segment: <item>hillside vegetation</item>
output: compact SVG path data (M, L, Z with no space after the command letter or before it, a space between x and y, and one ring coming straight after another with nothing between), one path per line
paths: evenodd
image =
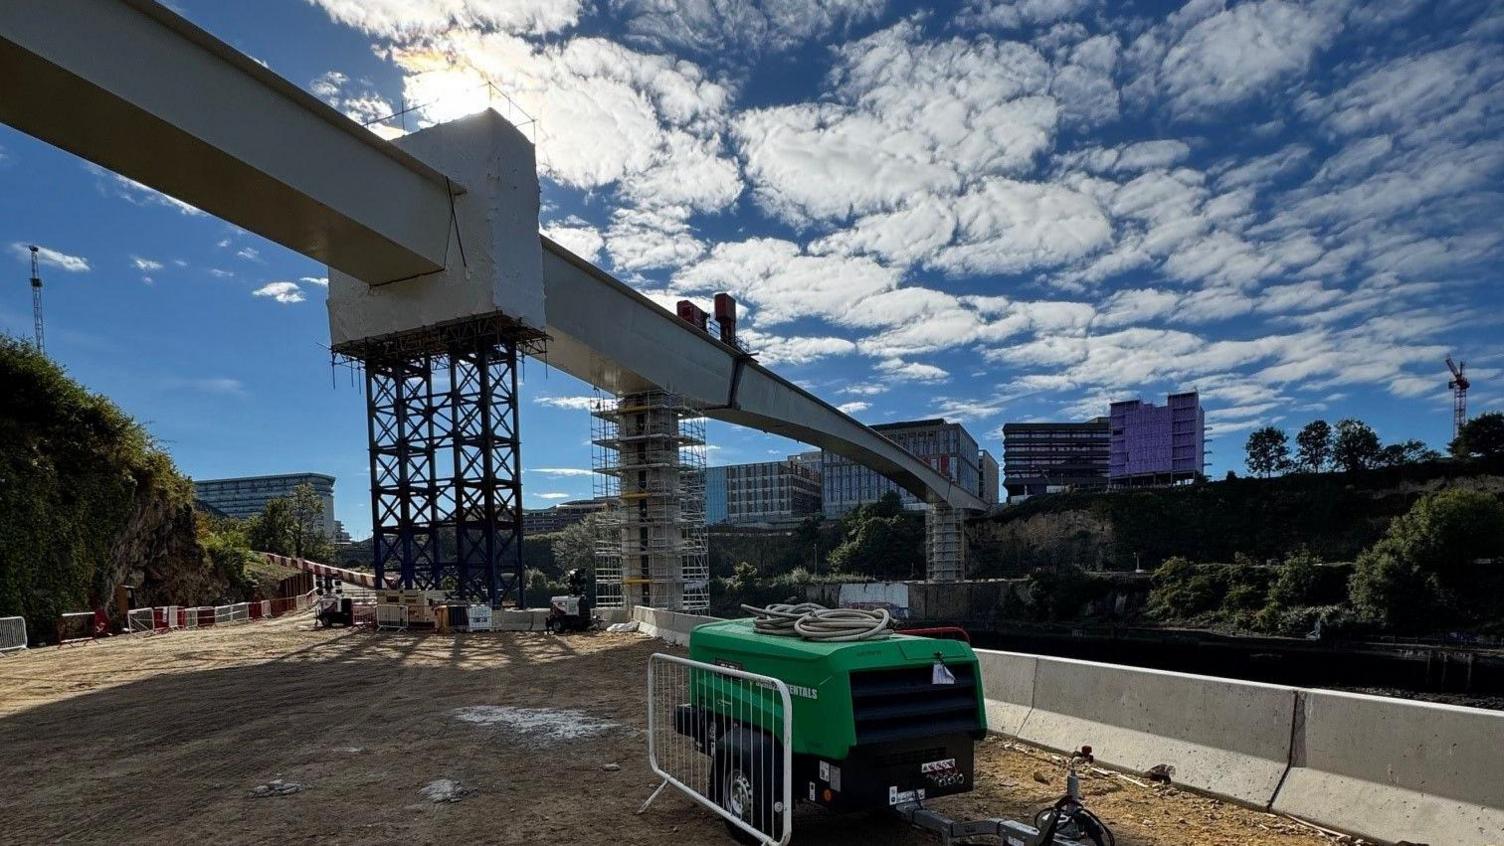
M1063 493L1033 498L970 526L971 574L976 577L1023 575L1039 567L1078 566L1093 569L1152 569L1173 556L1201 562L1230 562L1240 555L1256 561L1280 560L1303 549L1325 561L1351 561L1380 538L1394 518L1406 512L1423 493L1454 488L1504 493L1504 459L1463 461L1433 461L1346 473L1301 473L1266 479L1244 478L1171 488L1101 493Z
M132 584L137 605L212 602L242 587L243 550L229 547L206 528L200 528L193 506L192 486L139 425L103 396L89 392L29 345L5 337L0 339L0 483L0 616L23 615L32 638L50 638L59 613L109 606L117 584Z

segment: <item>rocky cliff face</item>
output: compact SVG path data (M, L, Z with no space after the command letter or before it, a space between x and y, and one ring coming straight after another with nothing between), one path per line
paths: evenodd
M226 580L211 565L197 538L196 515L191 505L166 495L157 485L138 486L129 516L112 546L108 569L111 592L114 585L124 584L133 587L136 606L211 604L222 598L227 587Z
M1032 515L1013 520L994 519L972 523L968 528L968 550L972 563L970 571L974 573L1021 573L1037 567L1073 565L1091 569L1103 569L1116 539L1112 520L1087 508Z

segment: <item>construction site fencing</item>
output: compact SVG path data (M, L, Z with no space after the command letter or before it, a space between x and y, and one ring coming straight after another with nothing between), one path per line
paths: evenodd
M60 615L57 624L57 637L59 646L89 641L106 634L97 623L98 615L90 610L85 612L66 612Z
M11 617L0 617L0 655L7 654L27 649L28 641L26 624L24 618L17 616Z
M639 811L643 812L666 787L672 786L766 846L784 846L792 835L792 706L788 686L776 678L664 654L650 656L647 677L647 739L649 766L663 780Z

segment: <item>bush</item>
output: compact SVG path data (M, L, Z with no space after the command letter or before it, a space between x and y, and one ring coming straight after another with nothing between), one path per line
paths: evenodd
M1109 592L1110 585L1077 567L1034 570L1030 575L1027 584L1028 606L1030 614L1035 620L1054 621L1075 619L1081 615L1085 605Z
M1494 495L1476 491L1453 489L1426 495L1416 502L1410 511L1392 521L1384 536L1358 558L1350 586L1353 603L1361 618L1387 626L1410 629L1445 628L1436 623L1478 623L1498 614L1500 599L1489 592L1470 589L1476 582L1477 560L1504 557L1504 504Z
M1176 556L1166 560L1154 573L1148 604L1148 612L1156 618L1168 620L1192 618L1218 607L1225 586L1220 584L1215 576L1185 558Z

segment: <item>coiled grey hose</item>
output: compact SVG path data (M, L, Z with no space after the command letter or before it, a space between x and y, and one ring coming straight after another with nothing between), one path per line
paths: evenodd
M815 603L775 604L761 608L749 605L741 605L743 610L753 615L755 631L764 634L783 636L797 636L811 641L840 642L885 639L890 636L895 623L886 609L869 610L844 608L830 609Z

